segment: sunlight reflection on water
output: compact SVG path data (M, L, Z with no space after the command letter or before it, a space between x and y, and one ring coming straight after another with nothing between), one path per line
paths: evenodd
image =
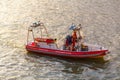
M0 59L0 79L11 80L25 80L27 79L32 80L36 80L40 79L41 80L45 79L50 80L48 79L59 80L79 80L77 79L86 80L119 80L120 76L119 53L120 47L119 49L120 41L120 14L119 16L120 10L120 1L116 0L104 0L98 1L94 0L90 1L86 0L82 1L74 0L75 1L69 0L70 1L62 0L52 0L54 1L49 0L43 1L45 0L30 0L32 1L24 0L1 0L0 3L0 50L1 54ZM57 38L58 40L64 38L64 37L68 30L67 29L71 23L73 23L77 24L81 23L83 27L83 32L84 30L86 38L85 40L89 43L101 45L108 48L111 52L110 56L109 61L99 60L74 60L58 58L46 56L39 55L32 53L27 53L27 52L24 45L26 42L26 35L28 26L34 22L39 20L45 23L45 27L46 26L51 37ZM61 42L60 40L59 45Z

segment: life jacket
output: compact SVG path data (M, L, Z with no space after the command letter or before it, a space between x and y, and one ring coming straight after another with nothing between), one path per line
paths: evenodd
M77 35L75 30L72 35L73 40L74 39L77 39Z
M75 30L72 35L73 40L72 38L73 47L74 47L76 42L77 42L77 35Z

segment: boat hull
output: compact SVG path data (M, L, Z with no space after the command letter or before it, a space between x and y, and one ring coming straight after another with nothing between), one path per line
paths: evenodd
M109 50L105 50L91 51L79 51L81 52L74 51L62 50L56 49L42 48L36 46L26 45L26 50L31 52L35 52L41 54L49 55L56 56L64 57L75 58L100 58L106 55L108 51Z

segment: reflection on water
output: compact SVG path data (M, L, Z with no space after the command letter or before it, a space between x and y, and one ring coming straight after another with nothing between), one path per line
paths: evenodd
M101 58L102 59L72 59L66 58L68 59L59 57L56 58L52 56L40 55L33 53L28 53L26 54L30 57L25 58L31 62L36 62L47 66L57 68L55 67L60 68L56 70L56 68L54 72L54 70L50 70L47 74L47 76L50 76L52 73L52 76L58 74L60 74L59 76L61 79L60 75L63 77L63 75L65 76L76 75L76 79L79 78L85 79L89 79L89 77L90 75L92 79L92 76L94 80L94 77L100 79L101 79L101 76L97 76L100 75L104 75L102 74L103 70L104 69L108 67L108 65L109 61L105 61L105 60ZM43 57L45 60L45 57L47 61L43 61L43 62L40 60L38 59L42 59ZM65 79L71 79L71 80L75 78L73 77L68 77ZM79 75L80 73L81 75L81 76ZM98 77L95 77L96 76Z
M93 0L78 0L68 0L70 1L64 0L28 0L0 0L0 55L0 80L27 80L25 79L34 80L39 80L37 79L44 80L48 79L53 80L107 80L119 80L120 78L120 61L120 51L119 53L120 47L119 48L120 43L120 14L119 16L120 10L120 1L118 0L99 0L101 1ZM35 21L39 21L39 20L45 23L45 27L46 26L51 37L56 38L58 39L58 43L61 44L61 41L64 37L68 30L68 26L72 23L78 24L81 23L86 37L85 41L89 42L87 43L95 44L103 46L107 48L112 52L109 56L109 60L108 61L100 59L99 60L83 59L73 60L75 59L70 59L58 58L50 56L40 55L32 53L28 53L25 49L26 37L27 33L27 29L30 24Z

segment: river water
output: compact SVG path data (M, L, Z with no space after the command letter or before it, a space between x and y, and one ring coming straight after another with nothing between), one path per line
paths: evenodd
M55 80L120 80L120 45L120 0L0 0L0 80ZM60 40L64 37L67 32L67 27L73 23L77 24L81 23L82 25L85 36L85 41L89 42L88 43L100 45L105 47L109 49L111 53L104 58L103 60L101 59L97 60L81 59L77 60L69 59L57 58L49 56L38 55L33 53L28 53L25 49L27 29L30 24L32 24L32 22L39 21L39 20L43 22L47 28L50 35L50 36L58 39L58 44L62 43L61 42Z

